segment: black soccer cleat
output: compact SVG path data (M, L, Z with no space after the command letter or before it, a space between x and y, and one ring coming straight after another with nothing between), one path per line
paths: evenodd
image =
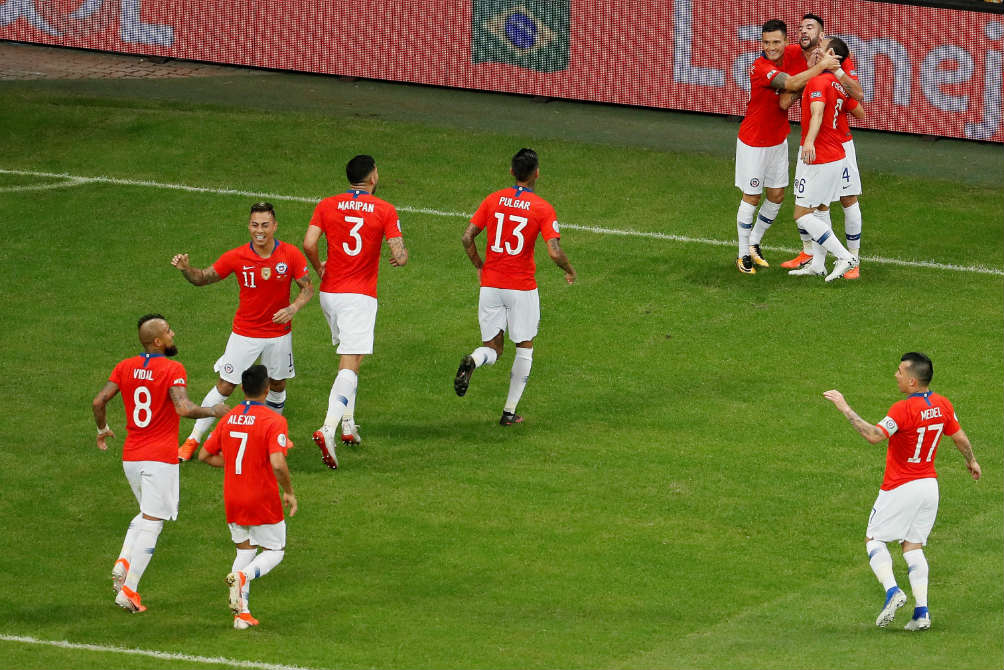
M514 413L503 411L499 424L503 426L507 426L515 424L523 423L524 420L522 416Z
M461 397L465 395L468 389L473 371L477 368L474 359L469 355L465 355L461 361L454 382L454 388L457 395Z

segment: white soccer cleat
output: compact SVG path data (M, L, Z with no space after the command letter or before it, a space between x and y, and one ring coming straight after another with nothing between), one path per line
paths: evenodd
M113 584L113 588L116 594L120 592L123 585L126 579L129 567L128 561L123 558L119 558L113 567L111 574Z
M341 433L341 441L346 445L357 445L361 444L361 438L359 432L359 426L355 424L353 420L343 419Z
M909 631L914 631L927 630L931 628L931 621L929 616L926 616L918 618L914 618L907 622L903 629Z
M860 261L856 256L851 256L846 259L838 259L834 266L833 272L826 276L825 281L830 282L841 277L850 270L858 266Z
M322 460L327 467L333 470L338 468L338 463L335 448L335 427L324 425L312 434L312 439L319 448L321 452Z
M906 603L907 599L906 595L902 590L897 587L892 587L887 593L885 604L878 616L876 620L876 626L884 628L893 621L898 609Z
M228 601L229 606L235 617L239 615L244 608L243 595L242 597L243 588L247 581L247 577L240 571L230 573L226 576L225 580L229 588Z
M818 276L820 277L825 276L825 267L821 268L814 267L812 263L810 262L799 268L788 271L788 276Z

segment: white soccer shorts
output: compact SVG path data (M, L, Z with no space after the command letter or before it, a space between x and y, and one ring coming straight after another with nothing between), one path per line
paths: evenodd
M286 527L285 520L275 524L268 524L249 526L245 526L234 523L228 523L232 540L236 545L249 540L252 545L278 551L284 550L286 542Z
M508 331L510 340L516 344L534 339L538 332L540 316L539 297L537 289L527 290L506 289L491 287L480 287L478 317L483 341L489 341L501 331Z
M815 164L806 164L799 158L796 169L794 186L795 204L807 208L812 208L822 205L827 205L839 199L841 186L841 178L844 166L844 159L827 163Z
M123 470L143 514L155 518L167 520L175 520L178 514L179 494L179 468L177 463L172 464L158 461L123 461Z
M925 478L908 482L889 491L880 490L873 507L866 531L866 536L882 542L904 541L926 545L927 539L936 519L939 500L939 491L937 478Z
M735 186L745 194L761 194L764 188L785 188L788 184L789 161L787 140L773 147L752 147L737 139L735 170Z
M336 293L320 292L320 304L332 334L332 344L336 346L337 354L373 354L374 330L378 304L376 299L367 295L351 293Z
M841 177L841 187L840 196L856 196L862 194L862 188L860 174L856 159L856 153L853 140L849 140L843 143L843 147L846 155L845 160L845 167Z
M282 380L295 377L292 347L292 333L272 338L252 338L231 333L224 353L214 365L214 369L223 380L240 386L242 373L253 365L260 355L262 365L267 366L269 379Z

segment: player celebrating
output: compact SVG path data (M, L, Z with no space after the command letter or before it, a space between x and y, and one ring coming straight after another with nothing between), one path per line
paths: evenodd
M762 221L772 222L780 209L788 181L788 160L787 139L790 129L787 113L779 105L780 91L797 91L811 78L836 65L836 60L826 56L810 68L805 68L800 56L786 52L787 36L786 23L773 18L762 26L762 54L750 67L750 96L745 117L739 129L736 152L735 184L743 193L737 216L738 250L736 266L743 274L756 274L755 264L768 267L758 246L750 248L754 214L761 199L761 193L766 189L767 201L760 210L759 216Z
M113 567L112 576L116 604L133 613L145 611L138 590L139 582L151 559L165 520L177 518L179 491L177 448L179 416L193 418L223 416L229 408L222 404L201 408L190 401L186 392L186 373L182 363L168 359L177 354L173 330L160 314L147 314L138 320L139 338L145 352L116 364L106 384L93 400L92 409L97 427L97 447L107 451L107 439L115 436L106 421L106 404L121 390L127 418L127 434L122 453L124 471L141 510L130 522L120 554Z
M843 108L859 118L864 118L864 109L848 95L833 73L827 72L811 78L802 94L802 134L800 155L795 178L795 207L794 216L799 229L807 232L813 241L813 260L804 267L788 271L790 275L815 276L825 274L825 255L828 250L838 258L832 272L824 280L830 282L858 265L858 260L833 235L827 219L817 214L817 210L827 211L830 203L839 197L841 173L844 167L844 154L840 136L837 132L837 119ZM841 60L848 55L847 45L837 37L826 42L827 56Z
M198 454L199 460L224 469L224 501L226 518L236 550L236 558L226 580L229 587L229 604L234 616L233 627L239 630L246 629L259 623L250 613L248 605L250 582L268 573L282 561L286 544L286 531L283 506L288 506L290 516L296 515L297 505L286 460L287 449L291 446L286 419L270 409L264 404L268 391L269 373L264 365L253 365L242 373L242 381L245 400L223 417ZM258 546L264 550L257 554ZM283 491L280 499L279 485Z
M860 172L857 165L855 148L845 113L837 116L837 130L843 139L845 158L845 169L842 174L842 187L839 199L843 208L846 246L853 255L859 256L862 221L858 198L861 192ZM804 15L800 25L800 43L789 48L800 48L806 63L816 60L823 52L822 43L824 39L822 18L812 13ZM859 102L863 101L863 91L859 82L852 56L848 55L834 74L850 96ZM804 249L794 258L782 263L782 267L790 269L801 267L812 259L812 243L807 233L800 231ZM860 265L843 274L845 279L859 279ZM830 210L825 210L822 214L829 225ZM751 241L757 239L759 222L751 237Z
M322 454L322 460L330 469L337 469L338 465L335 449L335 438L341 421L341 440L347 444L359 444L361 440L354 416L359 369L364 356L373 353L374 331L377 308L377 282L382 241L386 237L391 253L389 261L394 268L404 266L408 260L397 213L393 206L375 196L379 176L373 157L357 154L346 166L347 179L351 186L346 193L324 199L316 207L304 238L303 249L321 279L320 302L339 355L339 369L329 396L327 413L322 426L312 435ZM327 256L323 266L319 260L318 242L323 232L326 240Z
M233 273L239 285L239 306L234 316L231 334L222 357L217 360L214 369L219 375L217 383L204 398L202 404L206 406L221 402L231 395L245 370L259 358L269 371L268 405L281 413L286 399L286 380L295 376L292 348L291 319L313 297L314 291L305 257L296 246L275 239L277 223L273 206L266 201L251 205L249 227L251 242L226 252L211 267L200 269L190 267L188 254L176 254L171 261L192 285L201 286L217 282ZM178 450L178 458L183 461L190 460L204 434L212 426L213 418L196 421L190 435ZM300 288L292 304L289 299L293 280Z
M454 381L457 396L465 395L473 372L477 367L494 364L503 351L504 333L508 327L510 339L516 344L515 358L512 365L509 392L499 424L505 426L522 422L523 418L515 413L532 367L533 341L538 331L540 310L535 274L534 247L538 234L545 240L549 257L565 274L565 280L570 285L576 281L576 273L560 245L559 228L553 207L533 192L539 173L538 155L531 149L523 148L512 158L510 172L516 180L516 185L495 192L486 197L472 218L462 237L464 249L480 276L480 289L478 315L483 344L462 359ZM473 241L484 229L489 241L483 262Z
M934 364L923 353L911 352L903 355L895 375L899 391L908 397L895 403L877 426L866 422L848 404L841 393L834 389L822 394L834 404L869 443L874 444L889 439L884 479L870 516L866 532L866 546L872 570L886 591L885 603L876 621L876 626L885 627L894 619L897 610L906 603L907 597L897 585L887 542L899 542L909 571L909 578L915 601L914 615L904 628L910 631L930 629L931 623L928 607L928 566L923 549L936 518L939 500L939 490L934 462L941 435L949 435L965 459L967 467L974 481L981 478L981 469L974 456L970 441L960 426L952 405L947 398L929 390Z

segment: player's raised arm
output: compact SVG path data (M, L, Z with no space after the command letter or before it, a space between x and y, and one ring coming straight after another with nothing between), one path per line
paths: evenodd
M172 259L171 264L182 272L185 278L194 285L199 286L210 284L221 280L214 268L210 267L202 269L191 267L188 254L176 254Z
M391 253L389 261L392 266L401 267L407 264L409 257L408 251L405 245L402 237L393 237L387 240Z
M475 244L474 240L480 233L482 229L470 223L462 235L462 245L470 260L476 269L480 270L484 264Z
M876 426L869 423L863 419L852 409L838 390L834 389L823 393L824 398L830 400L844 415L855 429L871 444L876 444L885 440L887 436Z
M229 411L229 407L222 403L217 404L211 407L203 407L195 404L188 398L186 390L184 386L171 386L169 389L169 395L179 416L196 419L212 417L217 418L221 418Z
M97 394L92 402L92 409L97 429L96 443L98 448L102 450L107 450L106 438L114 437L114 432L107 426L106 411L106 405L119 391L119 387L113 382L109 381Z
M772 88L791 92L801 90L809 80L827 70L836 70L839 66L839 62L837 58L831 54L826 54L817 63L806 70L796 75L789 75L784 72L778 72L771 80L770 84Z
M547 240L547 247L548 255L555 264L565 272L565 280L570 285L575 283L577 277L576 273L563 249L561 249L558 237Z

